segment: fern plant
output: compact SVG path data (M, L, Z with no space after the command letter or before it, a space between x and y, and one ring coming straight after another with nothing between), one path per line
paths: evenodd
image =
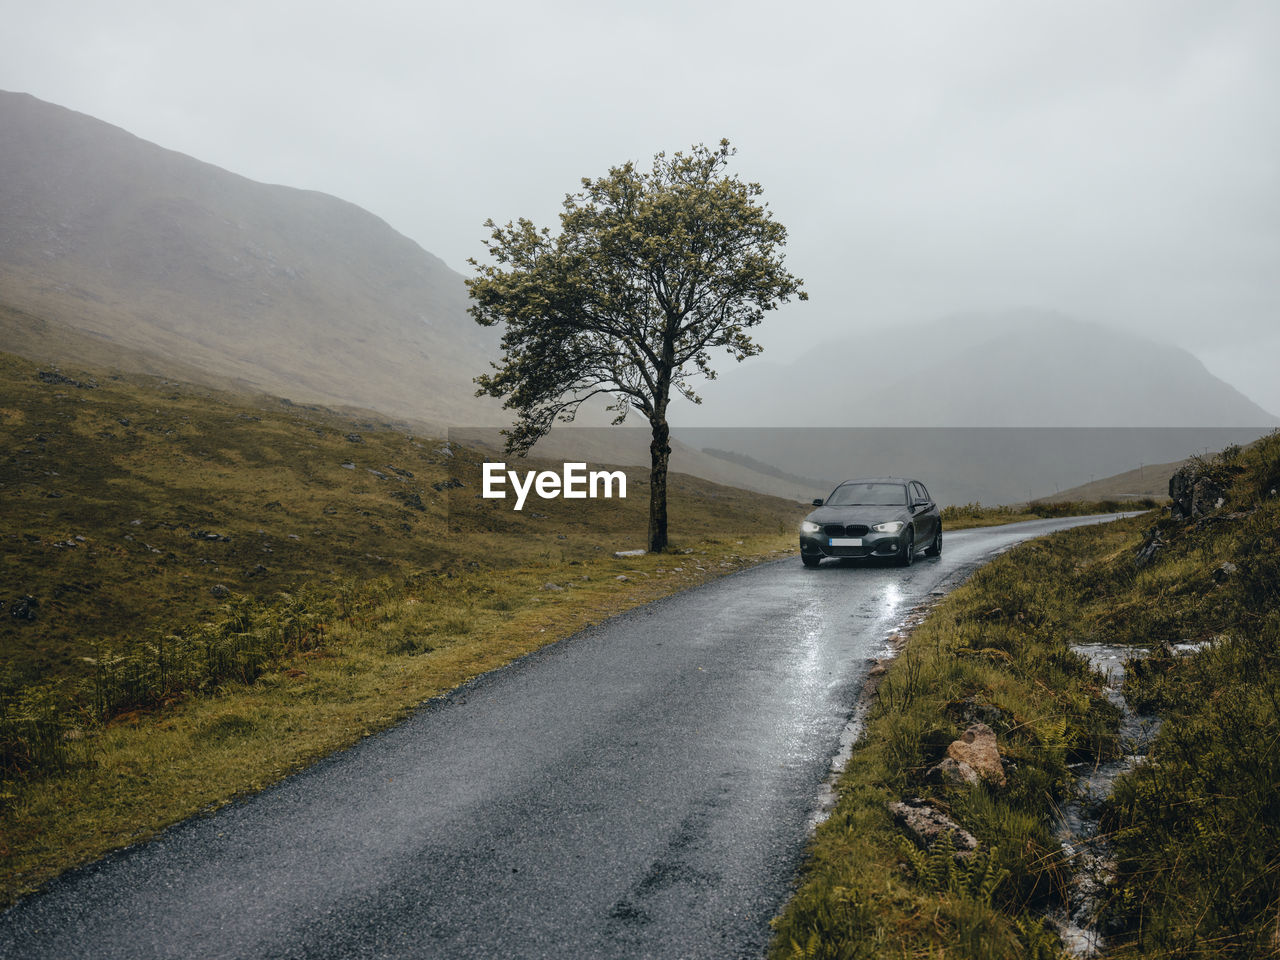
M927 850L922 850L901 834L896 838L899 852L914 872L917 881L927 889L971 900L986 906L991 906L996 889L1009 875L1009 871L997 865L998 847L982 848L966 856L957 856L953 831L949 831Z

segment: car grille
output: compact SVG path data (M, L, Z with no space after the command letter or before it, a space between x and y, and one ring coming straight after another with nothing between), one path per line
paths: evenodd
M823 529L824 533L829 537L859 537L864 536L869 533L869 526L862 524L855 524L846 526L838 524L826 524Z

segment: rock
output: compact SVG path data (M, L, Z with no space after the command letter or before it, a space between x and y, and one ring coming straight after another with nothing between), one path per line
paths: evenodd
M615 579L621 582L629 582L630 578L625 575L618 575Z
M13 619L28 623L36 621L40 604L36 597L28 595L10 604L10 614Z
M931 847L945 835L951 833L958 856L966 856L978 848L978 840L953 820L921 798L911 798L905 801L890 802L887 806L896 821L910 832L918 844L927 848Z
M349 442L358 444L364 442L362 436L358 434L352 433L345 435L345 439Z
M926 772L926 781L972 786L977 785L982 781L976 770L965 763L959 762L949 756L945 758Z
M975 696L970 696L959 702L956 706L956 712L961 722L968 724L981 723L989 725L1003 719L1003 713L999 708Z
M625 550L615 551L612 555L614 559L620 559L643 556L648 552L643 549L635 549L633 550Z
M972 785L984 781L1003 787L1007 783L994 732L987 724L979 722L971 725L960 739L952 742L947 749L946 758L927 773L927 777Z
M458 489L464 487L464 483L456 478L449 478L447 480L433 484L432 487L435 491L440 492L447 490Z
M1140 569L1152 562L1159 551L1166 545L1164 540L1160 537L1159 531L1153 528L1148 537L1138 551L1134 560L1136 566Z
M420 511L425 511L426 507L418 493L410 491L394 490L392 496L401 502L408 508Z
M868 673L868 677L875 677L884 675L887 671L886 666L878 660L871 668Z
M50 371L40 371L37 378L44 383L54 385L67 385L83 389L87 388L92 389L97 386L96 382L90 381L87 383L81 382L56 372Z
M1172 501L1171 514L1175 519L1195 519L1206 515L1220 508L1224 501L1226 490L1220 483L1203 474L1199 464L1191 462L1181 468L1172 475L1169 482L1169 494Z
M1238 568L1234 563L1227 561L1218 566L1212 573L1212 577L1215 582L1220 584L1224 583L1233 575L1237 572Z
M224 584L215 584L210 589L210 594L217 599L224 599L230 595L230 590Z
M548 582L543 585L542 589L547 591L560 592L564 591L566 587L550 582Z

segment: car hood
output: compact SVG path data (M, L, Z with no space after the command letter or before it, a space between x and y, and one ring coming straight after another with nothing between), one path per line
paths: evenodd
M872 506L851 505L847 506L823 506L812 511L805 519L818 524L835 523L849 524L860 523L868 525L896 520L909 520L911 515L905 506Z

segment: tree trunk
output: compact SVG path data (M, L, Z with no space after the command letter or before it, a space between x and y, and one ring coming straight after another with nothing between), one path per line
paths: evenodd
M652 420L650 492L650 506L648 530L648 551L659 552L668 546L667 479L669 458L671 451L669 439L669 426L663 416Z

